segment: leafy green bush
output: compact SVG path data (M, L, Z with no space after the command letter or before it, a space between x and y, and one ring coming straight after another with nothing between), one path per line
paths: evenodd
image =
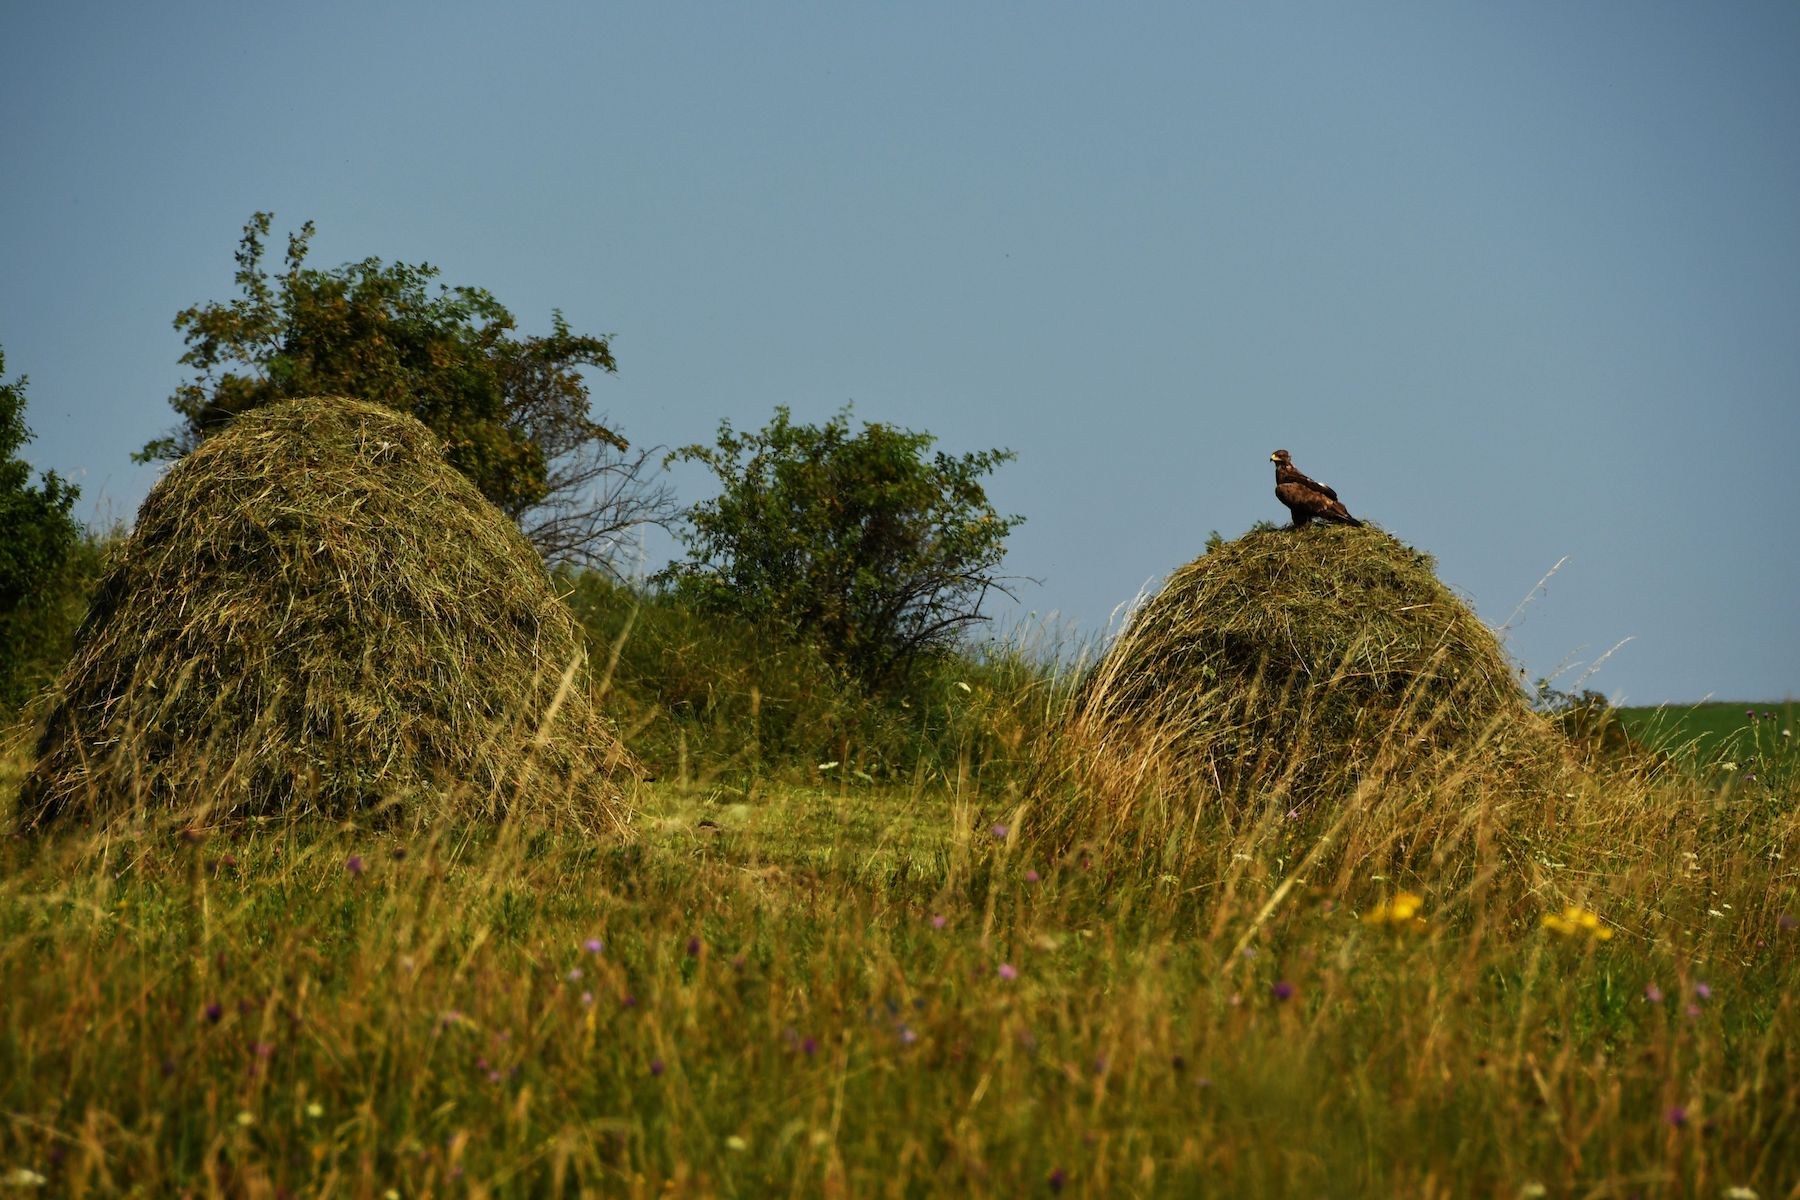
M716 446L688 445L669 457L706 466L717 477L721 494L690 508L682 536L690 557L672 565L660 576L703 612L728 615L805 640L866 687L882 690L955 644L969 626L984 619L979 610L991 591L1007 592L999 571L1007 536L1024 518L997 514L980 481L1014 455L1003 450L931 455L932 435L869 422L852 435L848 407L823 425L796 424L782 406L762 431L741 434L722 421Z
M671 589L624 585L593 571L568 571L558 577L568 603L589 632L592 658L608 678L608 707L618 713L629 745L661 777L701 778L722 773L775 768L788 775L836 756L839 745L862 731L865 698L851 681L808 643L770 632L743 618L699 612Z
M979 773L1011 768L1032 744L1034 733L1058 720L1057 707L1072 688L1073 675L1058 676L1056 650L1014 639L949 645L882 690L872 690L827 657L815 643L738 615L702 611L680 588L627 586L593 571L565 571L557 577L570 605L590 633L592 658L607 680L606 708L618 714L629 746L660 778L704 781L772 776L791 782L863 783L883 778Z
M95 531L80 527L77 538L58 567L22 605L0 619L0 673L4 678L4 690L0 692L0 724L18 717L72 656L75 634L88 610L90 600L123 533L118 530Z
M48 674L43 660L68 644L62 633L73 590L78 593L84 562L74 562L84 551L83 531L70 513L79 490L53 472L45 472L34 486L31 467L17 453L33 436L24 419L26 378L6 382L4 352L0 349L0 708L9 714L17 710Z
M521 527L545 558L604 562L619 539L640 522L664 523L673 510L667 489L646 482L650 451L631 452L623 436L589 419L589 393L581 369L616 370L607 338L575 334L557 313L550 336L517 338L514 316L483 288L430 286L437 268L367 258L326 271L304 266L313 224L289 237L284 272L273 280L261 265L272 214L256 213L246 225L236 256L240 300L191 306L174 319L190 347L180 361L197 372L169 400L182 421L172 433L145 446L139 460L181 458L244 412L285 399L322 395L350 395L416 417L446 442L447 460Z

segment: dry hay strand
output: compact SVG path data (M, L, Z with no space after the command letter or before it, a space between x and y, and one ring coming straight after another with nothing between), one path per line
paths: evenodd
M318 814L339 820L386 811L420 822L447 815L491 817L528 811L590 829L619 829L626 816L620 783L635 768L585 686L581 632L555 592L537 554L508 519L445 461L439 439L415 418L364 401L329 397L289 401L247 413L172 468L151 492L101 585L49 705L19 812L29 827L66 817L174 810L186 821Z
M1528 781L1564 761L1556 739L1530 706L1495 635L1435 576L1433 560L1374 528L1324 527L1254 531L1182 567L1140 608L1086 680L1065 734L1060 773L1075 776L1081 793L1120 807L1119 820L1143 795L1211 795L1235 812L1267 803L1294 804L1321 797L1355 798L1401 780L1431 788Z

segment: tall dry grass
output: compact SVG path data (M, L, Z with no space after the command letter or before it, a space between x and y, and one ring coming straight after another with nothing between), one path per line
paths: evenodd
M1786 1196L1800 1189L1800 1027L1793 759L1721 782L1654 762L1568 769L1554 789L1510 788L1437 760L1328 804L1209 802L1146 771L1109 779L1061 770L1073 681L1020 671L1006 687L954 688L968 751L879 787L840 777L723 793L699 774L641 788L635 839L592 841L521 821L391 828L252 822L190 841L117 830L7 841L0 860L0 1177L62 1195L330 1196L753 1195ZM977 736L1013 756L983 770Z

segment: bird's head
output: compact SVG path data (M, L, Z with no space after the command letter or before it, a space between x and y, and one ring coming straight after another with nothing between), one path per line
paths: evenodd
M1279 465L1291 465L1291 459L1288 451L1284 449L1279 449L1270 455L1270 461Z

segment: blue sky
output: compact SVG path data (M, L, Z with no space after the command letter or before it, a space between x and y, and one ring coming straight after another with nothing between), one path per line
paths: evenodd
M1016 5L17 4L0 21L0 326L9 374L29 374L34 461L80 481L87 513L130 516L156 475L127 456L173 422L165 398L183 378L174 313L231 294L232 249L251 212L274 210L278 235L314 219L314 265L373 256L439 265L447 282L487 286L536 333L559 307L578 330L613 334L620 374L595 381L595 405L638 442L707 441L722 417L755 428L781 403L818 420L852 400L860 416L933 431L947 449L1014 448L990 490L1001 509L1025 514L1007 568L1030 578L1015 609L1097 632L1118 605L1201 550L1206 536L1281 517L1267 454L1280 445L1363 515L1438 558L1441 576L1498 625L1554 564L1568 560L1507 634L1509 649L1533 677L1567 666L1566 685L1621 639L1632 639L1585 682L1631 703L1783 698L1800 692L1797 441L1800 393L1800 6L1600 3Z

